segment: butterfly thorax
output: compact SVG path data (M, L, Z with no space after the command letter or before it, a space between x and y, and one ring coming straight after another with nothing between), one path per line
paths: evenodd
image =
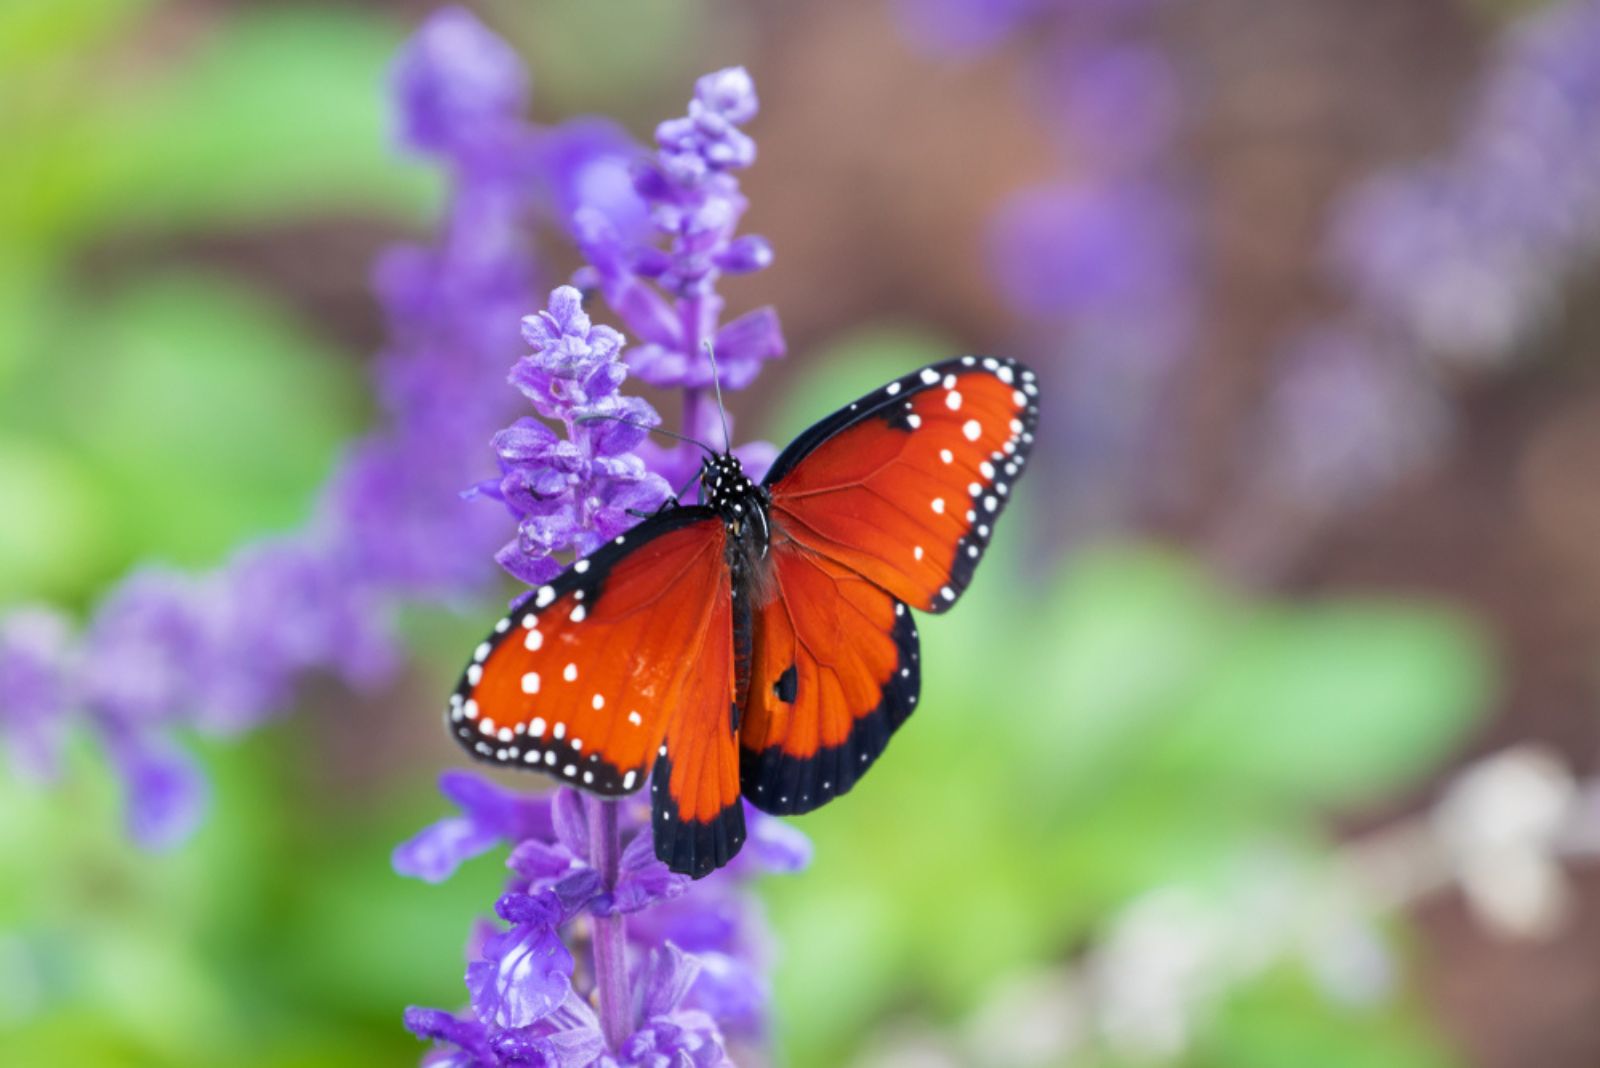
M723 521L731 539L754 559L764 558L767 554L771 534L768 516L770 501L767 491L744 474L740 460L729 452L705 459L700 476L700 496L703 503L716 511Z

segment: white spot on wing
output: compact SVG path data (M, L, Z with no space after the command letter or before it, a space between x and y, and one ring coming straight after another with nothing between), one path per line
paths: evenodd
M584 574L589 570L590 564L589 559L579 559L574 565L573 569L576 574Z
M963 426L963 435L970 441L977 441L981 435L982 429L978 421L974 419L969 419Z
M521 688L524 693L531 694L538 694L540 687L540 675L536 672L528 672L521 677Z
M537 593L535 599L535 603L536 607L544 607L550 604L554 600L555 594L553 587L547 585L540 588Z
M945 502L943 498L934 498L931 504L932 510L936 513L943 514L945 510Z
M526 635L524 641L525 648L530 651L536 651L542 646L543 640L542 632L536 629L530 629Z
M569 662L563 672L563 678L568 682L572 682L576 680L578 673L576 662Z
M576 606L571 614L570 619L571 623L581 623L586 617L586 607L581 605Z
M943 463L948 464L953 463L954 455L952 451L948 449L941 449L939 454Z
M605 702L603 695L596 693L591 700L592 708L597 711L603 709Z
M960 409L962 401L962 396L960 392L952 389L946 395L946 406L953 411Z
M926 368L921 372L920 377L923 383L928 385L932 385L940 381L940 374L932 368Z

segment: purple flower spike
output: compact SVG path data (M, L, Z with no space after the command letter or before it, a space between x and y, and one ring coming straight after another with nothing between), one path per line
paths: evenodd
M393 80L398 105L399 140L414 150L426 153L453 153L507 119L519 115L526 105L529 85L521 62L513 51L464 8L450 7L434 13L410 40L394 65Z
M579 274L580 284L595 284L641 342L628 359L635 372L648 383L665 388L707 389L714 376L703 346L713 343L724 391L748 387L765 361L783 356L785 348L775 311L768 307L754 311L719 329L722 301L715 289L722 274L748 274L768 267L774 256L769 242L756 235L735 236L747 204L734 172L754 164L756 144L740 127L755 118L760 106L752 78L744 68L729 68L700 78L686 115L662 123L656 128L657 153L638 167L633 183L666 247L632 242L599 212L578 213L573 220L574 237L591 265Z
M574 959L557 932L563 909L552 893L538 896L515 895L519 900L506 906L519 920L510 929L485 943L482 959L469 964L465 978L478 1019L499 1028L527 1028L555 1010L568 996Z
M122 777L127 795L125 816L129 837L146 849L161 850L173 848L187 840L199 824L208 795L206 781L191 758L164 739L152 740L128 736L114 737L110 743L111 756Z
M460 864L506 841L548 837L554 832L549 796L531 797L496 786L469 773L450 771L440 776L440 789L460 810L462 815L435 823L396 848L390 860L397 873L437 883L451 876Z
M10 750L11 765L19 776L39 780L51 779L57 771L58 753L63 733L63 717L72 698L70 687L72 649L68 624L62 615L45 608L18 609L0 621L0 737Z
M625 340L615 329L592 323L577 289L565 285L552 291L547 309L523 321L523 336L535 351L515 365L509 379L545 418L563 422L565 437L528 418L497 434L493 442L502 472L499 482L478 486L478 493L500 500L518 521L517 536L502 548L496 558L509 572L530 584L544 583L560 570L551 555L571 548L582 556L633 525L637 513L656 509L671 495L671 487L632 453L649 429L661 421L647 402L618 393L627 373L620 359Z

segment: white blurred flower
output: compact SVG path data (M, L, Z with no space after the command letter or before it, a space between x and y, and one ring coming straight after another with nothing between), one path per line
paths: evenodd
M1472 909L1489 927L1511 936L1547 937L1556 932L1569 904L1569 893L1558 856L1562 838L1576 815L1581 793L1571 774L1554 756L1539 748L1527 746L1510 749L1467 770L1453 784L1430 818Z

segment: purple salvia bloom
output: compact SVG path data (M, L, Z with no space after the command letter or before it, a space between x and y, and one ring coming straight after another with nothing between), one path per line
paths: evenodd
M467 966L466 981L474 1011L482 1022L502 1030L527 1028L555 1010L568 996L574 960L559 935L559 927L569 917L557 894L547 890L535 895L515 894L503 899L496 910L513 926L486 941L481 959Z
M127 833L134 842L150 850L168 850L187 840L201 822L208 794L207 782L192 758L162 734L155 732L136 733L117 727L105 732L106 748L123 783L126 794L124 817Z
M0 620L0 740L8 747L11 766L19 777L40 780L52 779L58 770L59 749L64 737L65 717L72 703L73 649L69 624L61 614L43 606L15 610Z
M1436 452L1449 430L1449 414L1441 396L1410 354L1380 345L1350 330L1327 329L1301 336L1286 349L1263 415L1257 472L1267 491L1279 499L1330 512L1357 505L1379 488L1391 485Z
M520 114L526 105L529 81L516 53L463 8L452 7L439 10L427 19L403 49L393 68L400 141L414 151L452 155L477 146L473 143L486 136L493 140L506 116Z
M508 376L538 414L506 425L491 441L501 473L468 492L500 501L517 520L517 536L496 555L505 568L532 585L559 573L555 552L588 553L671 496L663 472L687 477L699 464L692 452L658 449L644 438L660 420L649 404L621 393L630 366L649 382L685 389L685 433L721 443L722 419L703 400L712 378L701 344L716 343L723 387L747 386L763 362L785 351L776 313L763 308L721 325L717 278L767 267L772 253L764 239L735 233L746 204L731 172L754 162L755 144L740 128L759 107L749 75L737 67L700 78L686 116L657 128L658 153L634 166L630 203L647 208L661 245L641 241L625 197L616 197L613 163L596 163L566 188L595 183L612 201L574 197L573 229L590 265L576 280L597 287L641 343L625 358L626 340L618 330L592 322L577 287L557 287L543 312L523 319L523 338L532 350ZM548 824L516 840L506 863L513 874L495 911L510 927L485 939L468 970L471 1015L411 1009L406 1027L441 1044L424 1063L459 1065L552 1064L709 1068L729 1064L714 1009L740 1034L763 1035L768 992L761 969L765 933L739 885L740 871L793 870L809 856L804 839L752 816L752 840L744 857L697 886L656 859L647 802L597 802L563 787L548 801L530 803ZM396 870L430 879L445 878L461 861L505 838L507 799L501 791L480 785L460 816L434 825L395 851ZM561 930L580 915L586 919L595 962L582 990L573 989L574 964ZM763 474L777 450L760 442L739 451L753 478ZM704 964L657 934L667 926L705 947ZM643 961L631 981L626 962L630 952Z
M440 790L459 810L461 815L435 823L395 849L391 862L398 873L436 883L450 877L461 863L503 843L531 839L547 840L555 834L551 800L548 796L531 796L509 790L465 772L449 771L440 775Z
M946 55L968 55L982 52L999 44L1048 8L1049 0L898 0L895 8L901 28L908 38L929 52Z
M706 389L712 382L711 366L702 349L707 342L714 343L723 389L738 390L752 382L764 361L782 356L786 350L775 311L766 307L719 327L722 300L714 290L720 275L757 272L772 263L771 247L760 236L734 236L747 205L734 172L755 162L756 144L739 127L753 119L760 107L752 79L743 68L729 68L700 78L686 116L661 123L656 130L658 153L637 168L633 186L646 203L665 248L630 241L611 219L592 209L577 212L572 219L574 237L591 265L578 274L578 285L595 284L639 341L628 362L647 383L668 388Z
M697 882L671 872L655 858L647 804L624 800L620 809L625 842L617 885L608 892L587 858L589 824L580 793L564 786L551 794L527 797L454 772L441 781L483 840L514 840L502 832L519 826L531 830L512 848L506 864L513 874L494 911L510 927L484 938L467 971L472 1010L459 1016L428 1009L408 1009L405 1024L416 1035L443 1043L425 1065L595 1064L631 1065L726 1064L723 1034L765 1038L770 989L765 977L769 941L760 911L745 889L749 878L763 872L792 872L809 860L809 842L785 823L748 808L750 835L746 850L725 868ZM594 1060L605 1049L598 1023L580 991L573 991L570 953L551 939L579 916L603 917L627 913L629 943L640 962L633 989L638 1014L634 1033L606 1060ZM444 820L396 852L396 868L404 874L428 876L400 862L416 853L411 844L439 838L455 841Z
M524 320L523 335L535 351L517 363L509 378L543 417L562 421L565 438L533 419L523 419L495 435L493 443L503 473L497 481L481 484L476 492L500 500L518 521L517 535L495 557L513 575L532 585L550 580L562 567L551 555L571 548L582 556L634 525L636 512L652 511L671 496L671 487L631 452L660 420L647 401L618 394L627 370L620 360L625 339L610 327L594 325L583 309L581 294L570 286L554 290L547 310Z
M1059 508L1051 525L1069 536L1126 523L1152 487L1152 473L1173 467L1156 461L1168 430L1175 376L1191 349L1195 315L1191 206L1173 172L1174 146L1183 96L1174 65L1160 50L1141 44L1159 0L899 0L900 22L908 37L938 52L971 54L1025 33L1037 56L1024 80L1028 95L1073 162L1069 174L1009 196L996 213L987 245L995 287L1023 322L1022 335L1047 367L1058 416L1045 449L1055 460L1053 476L1072 509Z
M1334 245L1335 264L1367 312L1400 326L1428 357L1476 367L1506 362L1559 296L1562 276L1600 251L1600 5L1582 0L1543 7L1508 32L1465 136L1445 157L1375 179L1352 195L1339 214Z

